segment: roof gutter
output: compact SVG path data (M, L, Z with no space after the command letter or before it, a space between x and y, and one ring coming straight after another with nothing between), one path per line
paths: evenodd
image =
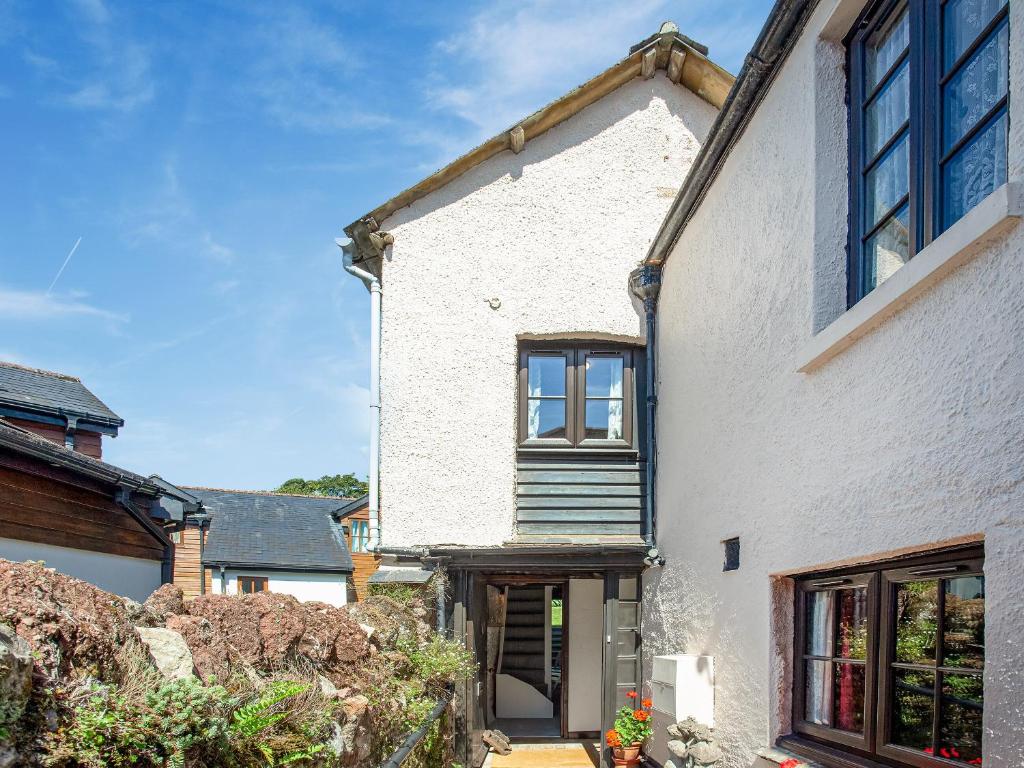
M806 24L819 0L777 0L722 107L709 135L681 187L644 260L647 265L661 265L667 260L681 234L703 200L734 146L741 136Z
M337 239L336 244L342 249L344 270L360 279L370 292L370 395L371 423L368 492L369 541L367 547L370 552L376 551L380 544L379 491L381 400L380 391L381 309L382 292L379 277L353 264L357 251L357 241ZM389 234L365 233L381 251L393 242L393 237Z

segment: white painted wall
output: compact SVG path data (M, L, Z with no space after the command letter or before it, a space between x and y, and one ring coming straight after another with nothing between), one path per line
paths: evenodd
M260 570L236 570L226 569L224 575L224 583L226 594L233 595L238 594L238 576L251 576L266 577L268 581L268 590L275 593L292 595L301 601L319 601L335 606L345 605L347 601L347 574L291 572ZM221 589L220 571L214 570L213 577L214 592L219 593Z
M847 165L841 48L820 38L839 2L822 0L804 35L667 263L659 308L658 542L668 564L646 576L644 642L648 664L652 655L683 652L714 655L717 679L715 721L731 768L750 767L754 751L789 729L791 608L784 580L773 593L772 575L844 560L868 560L901 548L921 548L960 537L985 537L987 605L985 766L1003 768L1024 766L1024 602L1019 598L1024 569L1024 237L1020 225L813 374L796 373L796 352L844 309ZM1024 176L1024 3L1011 2L1011 100L1010 179ZM723 573L721 539L740 536L743 557L739 571ZM826 33L840 39L861 2L842 3L845 20Z
M604 585L602 579L570 579L568 594L568 620L567 709L567 727L570 732L601 731L602 667L604 628Z
M142 602L161 584L161 561L113 555L57 546L0 538L0 557L12 561L39 560L60 572L83 580L115 594Z
M660 70L652 80L637 79L529 143L521 154L503 152L380 224L396 241L383 266L381 494L383 543L387 546L442 544L493 545L512 539L514 522L517 338L535 334L568 334L641 341L643 323L627 291L626 276L646 249L713 120L716 110L684 88L671 84ZM500 309L489 308L490 298L500 299Z

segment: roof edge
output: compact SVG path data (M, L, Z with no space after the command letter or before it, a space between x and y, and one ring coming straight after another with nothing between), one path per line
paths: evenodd
M431 175L403 191L345 227L344 231L356 244L357 262L372 262L382 256L383 248L369 237L390 216L449 183L483 162L506 150L520 153L528 141L541 135L637 77L653 77L657 70L665 70L671 82L685 87L718 109L722 108L733 84L733 76L707 57L707 48L680 34L674 24L665 23L660 32L631 48L628 56L599 74L456 159ZM372 265L371 271L380 270L378 263Z
M668 258L685 228L708 192L735 145L742 135L792 49L803 33L810 16L817 6L819 0L777 0L730 91L705 143L701 148L644 259L646 265L662 265Z

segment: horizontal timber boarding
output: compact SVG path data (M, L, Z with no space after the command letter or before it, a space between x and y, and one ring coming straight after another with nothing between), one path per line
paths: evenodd
M597 457L590 455L576 459L562 455L548 459L525 455L520 456L517 466L517 534L520 539L577 540L594 537L639 538L642 534L645 498L644 462L621 454L617 456Z

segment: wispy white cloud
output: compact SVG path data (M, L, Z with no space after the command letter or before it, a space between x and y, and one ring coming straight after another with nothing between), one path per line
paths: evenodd
M42 99L47 102L85 111L129 113L153 100L157 89L152 73L150 53L146 47L135 40L127 29L127 21L114 13L100 0L75 0L70 7L72 26L84 47L82 52L72 58L73 64L66 64L35 49L26 49L22 57L51 88L44 89Z
M392 121L386 114L365 107L356 97L352 79L362 68L362 62L344 38L341 31L324 19L314 18L309 11L300 7L281 4L261 8L254 39L259 51L250 75L249 88L259 100L268 116L285 127L320 133L349 129L382 127Z
M90 317L123 324L129 320L127 315L102 308L87 301L85 296L76 293L58 294L48 294L43 291L22 290L0 286L0 316L11 320L34 321L73 317Z
M442 66L434 72L428 93L435 107L458 116L476 128L478 138L506 128L563 91L565 82L582 82L624 56L623 40L638 41L656 31L656 14L664 9L666 0L642 0L626 4L613 0L527 0L523 1L501 0L472 15L460 31L437 44Z

